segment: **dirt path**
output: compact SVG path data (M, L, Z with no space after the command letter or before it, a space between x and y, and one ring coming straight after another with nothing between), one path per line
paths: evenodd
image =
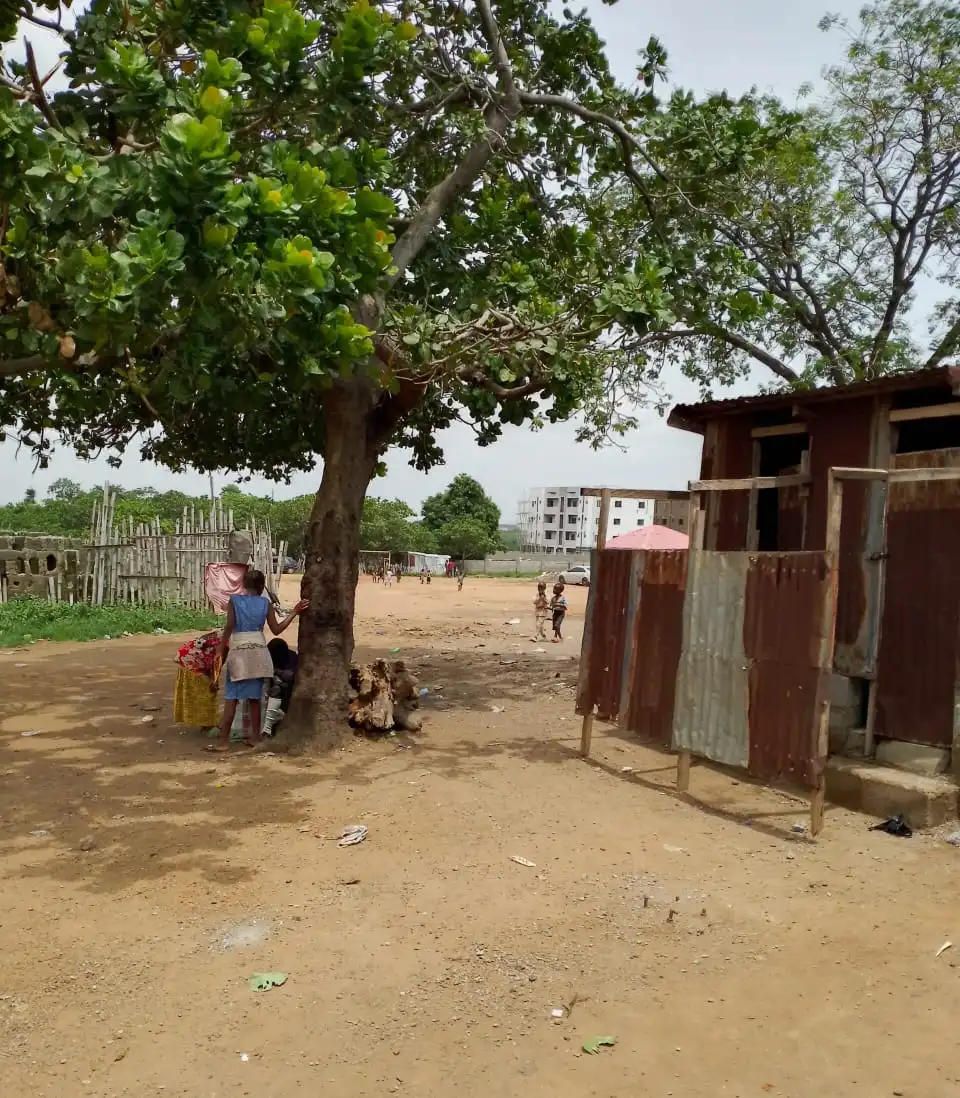
M790 832L806 807L781 795L697 767L688 803L673 796L671 759L598 728L592 765L577 757L579 723L572 711L576 644L538 648L526 638L532 585L469 580L461 596L445 583L359 589L361 656L400 648L429 688L423 736L356 743L320 761L203 756L199 738L170 724L174 637L135 638L95 645L47 645L0 655L0 923L6 964L0 996L0 1076L3 1094L72 1096L173 1095L189 1098L398 1095L543 1098L838 1096L956 1097L960 1090L954 1031L960 1011L960 851L921 835L909 841L867 832L865 819L832 809L818 844ZM252 972L289 972L287 985L260 995L246 986ZM328 837L357 821L370 827L366 843L342 850ZM595 1058L579 1051L586 1037L618 1038ZM575 591L570 634L577 635L584 599ZM554 1022L550 1012L572 1003L570 1016ZM945 939L958 945L936 958Z

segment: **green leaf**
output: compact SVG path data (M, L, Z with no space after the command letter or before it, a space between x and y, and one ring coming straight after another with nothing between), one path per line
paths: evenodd
M582 1048L584 1052L590 1055L597 1055L602 1047L612 1047L616 1045L617 1041L617 1037L595 1037L584 1041Z
M257 973L251 976L249 980L249 986L251 991L266 991L276 987L279 987L286 983L288 976L286 973L275 972L271 973Z

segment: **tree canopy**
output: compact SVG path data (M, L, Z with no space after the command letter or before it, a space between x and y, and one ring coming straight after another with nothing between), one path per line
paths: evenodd
M660 323L638 327L632 345L664 363L677 363L706 388L742 376L755 365L792 384L843 383L944 362L960 345L960 286L958 282L960 166L960 9L945 0L885 0L865 7L856 26L828 17L820 26L846 35L845 59L826 71L822 101L789 109L772 97L753 94L735 100L722 93L701 101L680 90L647 122L644 164L627 185L607 194L607 215L622 227L621 256L634 270L612 294L624 303L623 323L630 325L629 304L656 291L666 307ZM922 316L915 308L920 286L934 303Z
M600 434L619 419L604 376L615 359L598 337L607 325L595 303L608 271L596 235L580 218L579 171L609 138L550 100L565 91L633 116L644 112L642 95L615 87L594 30L582 15L551 18L544 0L511 0L501 6L510 30L503 38L489 4L354 0L189 0L170 6L143 0L95 0L64 37L67 90L49 91L29 43L20 61L6 60L0 78L0 202L4 211L0 284L2 419L44 454L54 428L83 453L123 445L139 434L143 455L171 464L283 474L311 466L323 449L329 397L339 379L360 375L379 397L386 435L411 446L420 465L436 460L435 430L465 414L488 443L506 422L565 417L581 406L591 408ZM642 383L619 363L618 374L629 387ZM25 4L19 15L46 24Z
M423 503L421 511L424 524L435 533L455 519L473 519L490 538L497 539L501 511L475 479L465 474L458 474L445 490L427 498Z
M367 550L377 550L398 553L424 552L431 553L438 551L435 534L422 523L415 520L416 515L412 508L402 501L368 497L364 500L360 534L360 548Z
M5 531L46 533L77 538L89 536L93 503L102 497L101 489L87 490L68 478L60 478L52 483L44 500L37 502L35 490L31 489L32 498L0 507L0 529ZM246 493L234 486L227 486L220 495L224 505L233 511L236 525L243 529L253 518L261 526L269 522L275 542L286 541L288 554L299 555L304 549L304 542L313 496L304 496L276 499ZM115 516L117 520L132 520L135 524L151 522L158 517L162 531L172 533L186 506L203 512L209 509L209 499L203 496L195 497L179 491L160 492L151 488L127 489L111 486L116 495Z

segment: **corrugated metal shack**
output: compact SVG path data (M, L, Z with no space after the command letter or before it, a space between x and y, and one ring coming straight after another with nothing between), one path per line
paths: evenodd
M832 694L834 729L866 728L868 749L873 738L904 741L953 750L953 771L960 770L960 745L955 716L960 695L960 570L955 559L960 542L960 480L902 480L850 480L844 484L839 540L837 613ZM704 493L703 547L707 552L804 553L826 549L829 470L834 467L885 470L960 468L960 369L944 367L835 389L766 395L675 407L669 425L701 434L704 440L700 479L713 482L762 477L795 478L790 486Z

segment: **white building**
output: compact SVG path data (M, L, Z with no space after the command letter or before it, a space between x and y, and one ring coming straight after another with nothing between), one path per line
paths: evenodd
M596 546L601 498L582 495L582 487L548 487L529 490L520 501L518 511L522 550L539 553L586 553ZM613 496L610 503L606 539L653 523L654 505L653 500L624 498Z

